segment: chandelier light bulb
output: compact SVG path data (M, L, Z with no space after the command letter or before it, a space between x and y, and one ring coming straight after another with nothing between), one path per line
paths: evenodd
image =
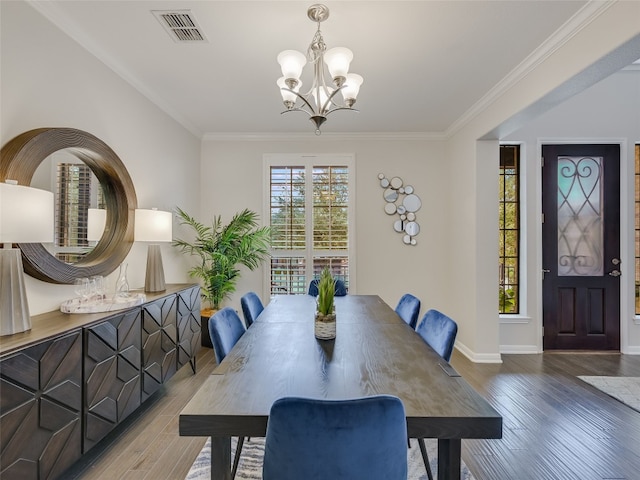
M316 111L320 114L324 115L330 108L330 104L323 108L329 97L334 89L328 88L326 92L324 88L320 87L321 88L314 89L312 92L315 102L317 108Z
M352 51L344 47L334 47L324 53L324 61L326 64L336 87L342 86L348 73L350 64L353 59L353 55Z
M277 80L277 84L280 89L283 101L288 110L289 109L293 108L297 99L297 95L288 90L289 86L287 85L285 77L281 77ZM294 92L298 92L302 85L300 80L294 87L289 89L294 91Z
M346 76L346 80L341 92L346 105L350 108L355 102L361 86L363 82L363 77L357 74L350 73Z
M277 60L281 67L282 73L285 79L294 79L299 81L303 68L307 61L307 60L304 54L295 50L285 50L278 55Z

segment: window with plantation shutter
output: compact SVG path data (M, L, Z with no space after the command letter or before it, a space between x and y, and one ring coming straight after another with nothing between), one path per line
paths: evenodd
M355 172L352 156L333 156L267 155L265 159L265 170L268 181L268 216L272 234L272 247L269 273L270 295L289 294L303 294L307 292L309 282L319 274L325 266L330 268L334 277L342 279L349 288L350 278L349 271L350 257L353 253L351 238L353 220L353 190Z
M81 260L93 247L87 239L88 219L88 210L92 205L102 209L106 207L102 189L90 167L83 163L57 162L56 167L55 225L54 249L56 258L67 263L75 263Z

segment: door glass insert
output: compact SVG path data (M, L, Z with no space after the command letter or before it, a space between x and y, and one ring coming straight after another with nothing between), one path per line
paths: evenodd
M558 231L558 276L603 276L603 248L602 157L579 157L559 156L558 161L558 209L557 213Z

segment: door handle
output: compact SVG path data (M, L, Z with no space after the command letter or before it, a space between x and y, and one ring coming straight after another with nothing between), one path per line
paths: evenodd
M617 277L621 276L621 272L618 270L614 270L611 272L607 274L614 277Z

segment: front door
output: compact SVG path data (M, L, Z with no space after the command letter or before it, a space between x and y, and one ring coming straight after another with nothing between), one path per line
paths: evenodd
M544 145L542 149L543 161L542 183L543 217L542 239L543 245L543 350L561 349L620 350L620 150L619 145L594 145L572 144L568 145Z

